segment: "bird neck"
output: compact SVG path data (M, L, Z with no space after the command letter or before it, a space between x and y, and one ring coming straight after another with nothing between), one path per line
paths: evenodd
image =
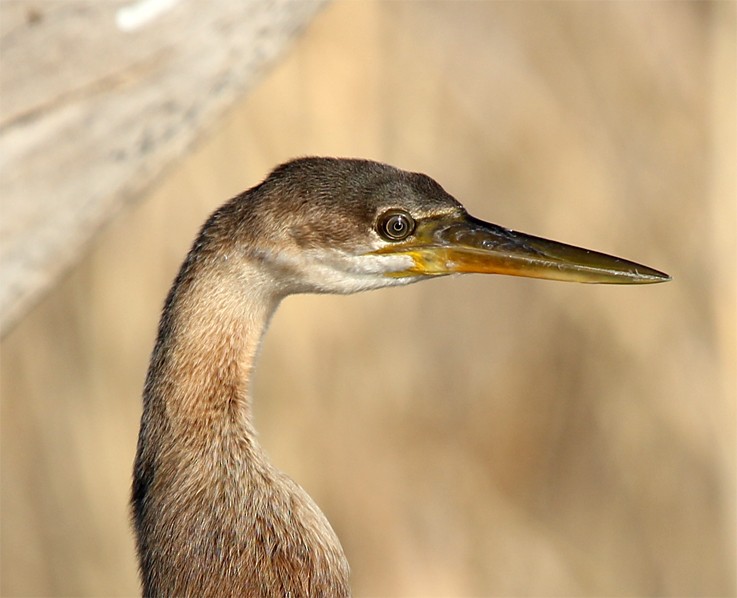
M144 393L144 405L135 470L132 501L144 595L274 595L348 595L348 565L337 537L319 508L297 484L270 465L256 438L251 419L250 376L263 334L280 300L257 267L240 264L236 272L228 264L204 267L185 263L166 303Z
M206 444L214 437L226 432L242 436L249 446L257 447L251 422L251 375L264 333L279 302L264 285L244 283L243 278L258 281L260 277L241 272L236 276L225 268L207 269L194 279L180 284L167 307L171 321L168 332L159 339L158 351L164 352L162 367L156 374L164 389L161 398L166 404L172 430L184 433L176 439L187 445L198 442ZM261 454L253 453L252 458L260 458Z

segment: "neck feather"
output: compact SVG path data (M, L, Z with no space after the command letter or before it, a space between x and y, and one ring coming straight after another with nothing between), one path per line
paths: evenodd
M241 286L240 278L218 270L204 272L202 276L181 284L172 294L164 319L169 319L158 340L147 382L145 399L164 401L174 433L178 432L176 440L188 444L200 442L207 445L214 436L226 431L254 441L251 420L250 387L251 372L265 331L278 303L263 285Z
M145 595L315 595L319 594L348 595L348 568L337 537L318 508L301 488L270 465L255 437L251 419L249 379L262 337L279 300L256 265L240 264L236 272L226 261L204 264L186 263L167 300L144 392L144 405L134 479L133 506Z

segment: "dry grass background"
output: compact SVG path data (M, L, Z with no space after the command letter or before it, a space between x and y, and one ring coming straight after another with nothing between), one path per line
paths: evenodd
M140 411L140 392L163 297L200 223L220 202L262 179L274 164L300 154L364 156L429 173L479 217L529 232L625 256L672 273L673 283L635 288L572 285L496 277L457 278L351 297L296 297L285 301L267 337L256 381L257 424L272 459L309 491L331 519L352 563L355 594L398 596L735 596L735 236L736 186L735 5L729 2L337 3L323 12L284 61L146 198L107 229L84 261L2 342L2 595L133 596L138 590L126 503Z

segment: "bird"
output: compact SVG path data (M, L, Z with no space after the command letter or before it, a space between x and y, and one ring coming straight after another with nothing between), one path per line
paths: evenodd
M271 464L258 441L252 418L251 379L261 340L280 301L290 294L344 294L403 285L452 274L493 273L576 282L626 284L657 283L671 279L667 274L623 259L522 233L476 219L432 178L370 160L305 156L279 165L259 184L226 202L206 220L184 261L165 300L143 392L143 407L133 475L131 506L143 596L350 597L349 566L339 540L322 511L301 487Z

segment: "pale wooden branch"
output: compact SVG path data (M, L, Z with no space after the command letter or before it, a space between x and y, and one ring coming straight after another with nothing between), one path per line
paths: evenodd
M93 235L128 201L141 196L167 164L182 155L202 131L254 84L266 65L275 61L326 0L221 0L206 2L197 0L55 1L6 0L0 4L0 175L0 334L5 333L84 251Z

